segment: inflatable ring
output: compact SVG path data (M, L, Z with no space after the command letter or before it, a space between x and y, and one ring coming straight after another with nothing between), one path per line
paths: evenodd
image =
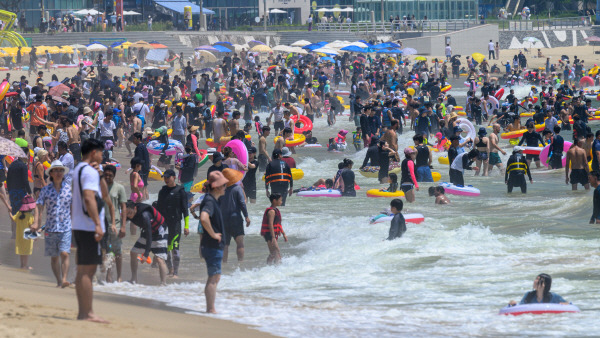
M191 189L190 188L190 192L195 193L200 193L202 192L202 188L204 184L206 181L206 179L202 181L193 185Z
M0 101L4 99L10 88L10 86L9 82L5 80L1 83L0 84Z
M589 76L583 76L580 80L579 82L580 86L584 87L587 83L587 86L593 86L594 84L594 80Z
M382 191L378 189L371 189L366 192L367 197L376 197L374 198L381 197L396 198L405 196L404 192L402 190L398 190L395 192L390 192Z
M442 164L449 165L449 160L447 156L443 156L438 158L438 163Z
M153 135L153 137L157 138L160 137L160 133L159 132L155 132ZM171 136L173 131L172 129L168 129L167 131L167 135L170 136Z
M295 126L294 130L295 133L303 134L306 131L311 131L313 128L313 124L312 122L307 116L303 115L293 115L289 118L293 121L294 125L298 122L302 124L302 127L299 127Z
M304 177L304 173L302 169L296 168L291 168L292 178L295 181L300 180ZM265 181L265 175L263 175L262 178L263 181Z
M239 140L235 139L234 140L230 140L225 146L226 147L230 147L235 155L236 155L236 157L242 164L247 166L249 157L247 148L243 142Z
M148 178L150 179L158 181L162 181L163 180L162 173L156 170L152 169L149 171Z
M490 96L489 94L488 99L488 101L486 102L492 101L492 110L496 109L500 109L500 105L498 99L494 96Z
M439 152L439 149L436 148L431 146L432 145L427 145L428 149L433 152ZM414 149L416 148L413 146L409 146L409 148Z
M305 135L301 134L294 134L294 136L293 140L286 140L286 141L285 145L288 147L293 147L298 146L305 142L306 138L305 139ZM282 136L278 136L274 138L274 143L278 142L276 141Z
M549 159L549 146L551 145L546 145L542 150L539 155L540 160L543 165L547 167L549 167L548 161ZM562 166L564 169L566 166L566 154L569 150L572 145L572 143L567 141L564 141L563 149Z
M198 154L199 157L197 167L198 165L198 168L202 167L208 160L209 159L207 150L201 149L199 150L200 154Z
M168 146L165 152L166 155L170 156L174 155L178 153L185 153L184 148L181 142L170 138ZM164 148L164 144L159 142L158 140L151 140L146 146L149 153L156 155L160 155Z
M414 213L410 213L406 214L403 214L406 223L420 224L424 221L424 217L422 214ZM378 214L380 215L372 216L370 219L370 224L374 224L387 222L391 221L393 217L392 215L384 214Z
M296 196L303 197L341 197L341 193L339 190L331 189L315 189L313 190L309 190L299 191Z
M499 312L499 314L504 315L512 315L516 316L526 314L537 314L560 313L579 313L580 310L577 306L570 304L542 303L533 303L529 304L522 304L514 306L509 306L502 308Z
M452 86L450 85L448 85L444 87L441 89L441 92L445 92L444 93L450 90L451 90Z
M439 181L441 178L441 174L438 172L431 172L434 183L435 182Z
M229 142L231 141L231 136L224 136L220 138L220 145L225 145ZM246 133L245 137L247 140L251 140L251 135L247 134Z
M503 95L504 95L504 88L500 88L494 95L494 96L497 100L501 100Z
M172 101L168 100L165 100L165 104L169 109L172 105Z
M363 167L365 168L359 170L359 173L365 177L372 178L378 178L379 171L379 167L375 166L371 166L373 167ZM389 173L393 173L397 174L401 172L401 167L397 166L392 167L391 165L388 172Z
M446 193L456 195L475 197L480 196L480 190L472 186L458 186L451 183L445 182L443 182L438 184L444 188Z
M467 137L471 139L472 140L474 140L476 136L476 132L475 128L471 122L467 119L463 118L459 118L458 120L460 128L467 132Z
M597 66L595 66L588 71L588 75L593 77L594 76L598 73L599 69L599 67Z

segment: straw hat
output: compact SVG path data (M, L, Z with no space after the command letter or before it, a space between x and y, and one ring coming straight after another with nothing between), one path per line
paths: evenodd
M454 112L453 111L450 115L451 120L453 118L457 118L458 116L458 114Z
M229 182L227 178L225 178L223 174L219 171L215 171L211 172L206 181L204 186L209 185L213 188L215 188L223 185Z
M227 181L228 179L227 187L229 187L235 184L241 180L243 179L243 174L239 171L234 169L228 168L224 168L226 169L223 169L222 173Z
M63 163L59 160L54 160L51 164L51 166L46 170L46 174L48 174L49 175L52 170L55 169L60 169L60 168L64 169L64 175L68 174L69 170L69 168L63 165Z

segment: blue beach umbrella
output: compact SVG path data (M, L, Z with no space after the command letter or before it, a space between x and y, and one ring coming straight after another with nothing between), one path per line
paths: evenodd
M335 59L334 59L331 57L321 57L320 60L322 62L330 62L335 63Z

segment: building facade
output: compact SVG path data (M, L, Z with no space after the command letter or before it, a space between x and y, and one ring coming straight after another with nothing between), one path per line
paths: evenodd
M371 16L370 12L374 11L375 21L381 21L381 8L383 3L384 15L383 20L388 20L390 16L397 17L410 16L414 15L416 20L421 20L425 19L432 20L465 19L476 19L478 12L478 0L375 0L355 0L355 21L370 21Z

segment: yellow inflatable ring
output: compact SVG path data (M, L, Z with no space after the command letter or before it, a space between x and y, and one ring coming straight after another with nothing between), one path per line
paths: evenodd
M443 156L438 158L438 163L442 164L449 165L449 160L447 156Z
M202 188L204 184L206 181L206 179L202 181L193 185L190 191L190 192L194 193L198 193L202 192Z
M291 168L292 178L294 181L299 180L300 180L304 177L304 173L302 169L296 168ZM265 177L263 174L262 179L264 181L265 181Z
M397 192L388 192L382 191L378 189L371 189L366 192L367 197L385 197L394 198L403 197L406 195L400 190L395 191Z
M293 140L286 140L285 146L290 147L298 146L303 143L305 142L305 135L301 134L294 134L294 136ZM278 142L276 141L282 136L278 136L274 138L274 143Z

